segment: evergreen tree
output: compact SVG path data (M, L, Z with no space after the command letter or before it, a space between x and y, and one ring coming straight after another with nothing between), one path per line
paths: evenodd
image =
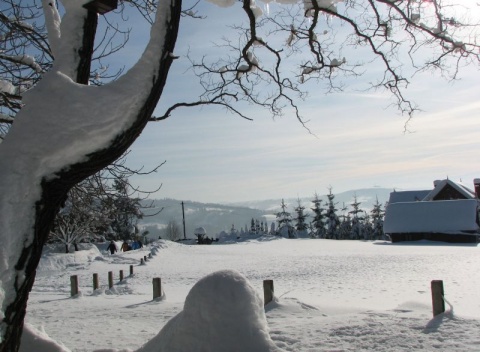
M348 213L351 214L352 227L351 234L350 238L358 240L359 239L365 239L364 230L364 223L363 225L364 219L362 213L364 213L364 210L360 209L360 207L361 203L357 201L357 197L358 196L354 195L354 200L352 204L351 202L352 210Z
M239 237L239 233L237 229L235 227L233 223L230 230L229 238L230 237L232 239L238 239ZM243 233L243 230L242 231Z
M295 226L297 234L297 237L301 237L303 238L308 237L308 224L306 221L308 214L305 214L305 207L301 205L301 201L302 200L298 199L298 205L295 209L296 214L297 214L295 219L294 217L295 223L296 221Z
M276 234L275 223L276 222L272 221L269 234L271 235L275 235Z
M251 235L256 234L256 228L255 221L252 217L251 221L250 230L249 232Z
M282 199L281 208L282 210L276 214L276 216L278 224L277 234L284 237L290 238L294 238L295 236L295 232L294 228L291 223L292 223L292 219L291 215L286 209L287 205L284 203L284 199Z
M373 226L372 224L370 215L366 212L365 213L363 226L364 230L364 238L367 240L375 240L373 233Z
M382 210L382 204L378 202L378 198L377 196L376 201L371 211L372 227L372 239L374 240L381 239L385 240L385 236L383 230L384 214L384 210Z
M323 214L325 210L322 206L322 202L319 198L317 193L315 193L313 202L314 206L311 210L313 211L314 215L311 226L312 227L311 232L311 237L316 238L325 238L326 231L325 230L325 224L326 218L324 214Z
M338 239L338 230L340 222L338 217L336 213L337 212L334 201L335 196L332 192L332 188L329 186L329 194L327 195L328 201L328 207L325 215L326 219L326 234L325 238L330 239Z
M352 230L352 222L349 214L347 212L347 215L343 215L342 218L340 225L339 224L338 237L340 239L350 239L351 234Z

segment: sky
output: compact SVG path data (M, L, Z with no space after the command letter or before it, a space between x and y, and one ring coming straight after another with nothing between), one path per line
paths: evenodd
M366 65L367 73L356 81L347 80L345 92L326 94L321 84L308 84L308 99L299 103L302 115L307 122L308 131L288 112L281 118L272 119L266 112L247 105L246 112L255 120L249 121L233 115L220 108L182 109L162 122L150 123L132 147L128 159L129 166L147 170L167 161L155 174L133 178L133 182L145 190L154 190L161 184L162 188L151 197L222 203L253 200L300 197L328 193L329 186L336 193L354 189L377 187L405 190L431 188L434 180L449 178L472 186L473 178L480 177L478 155L480 147L478 119L480 111L478 96L479 69L475 66L463 67L457 81L452 82L429 73L418 74L412 79L407 93L419 106L422 111L416 114L405 130L406 116L401 116L391 104L391 99L385 92L359 91L360 84L371 80L377 69L375 65ZM225 10L201 1L199 11L206 19L200 20L183 19L176 54L181 57L174 62L164 93L156 113L161 114L164 108L184 98L187 92L194 97L197 91L193 87L194 76L186 69L187 53L203 52L207 55L215 55L219 49L212 45L230 32L221 30L237 19L238 6ZM123 57L127 65L142 49L142 40L146 40L147 30L136 25L133 37L133 47L127 47ZM347 63L355 55L363 54L347 52Z

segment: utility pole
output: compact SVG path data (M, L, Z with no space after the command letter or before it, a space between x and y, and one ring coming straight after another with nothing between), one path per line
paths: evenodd
M184 206L184 202L182 200L182 207L183 223L183 228L184 236L184 240L186 240L186 234L185 219Z

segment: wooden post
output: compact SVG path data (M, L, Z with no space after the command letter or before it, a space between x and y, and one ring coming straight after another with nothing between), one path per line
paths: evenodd
M113 287L113 273L114 272L110 271L108 273L108 279L109 289Z
M133 265L130 265L130 276L132 276L134 272Z
M99 287L99 278L97 273L94 273L93 276L93 290L97 290Z
M124 277L124 275L123 270L120 270L119 273L119 280L122 281L123 281Z
M431 282L432 300L433 314L434 318L437 315L445 312L444 293L443 281L441 280L432 280Z
M72 297L78 294L78 276L76 275L74 275L70 277L71 285L71 297Z
M161 278L153 278L152 282L153 286L153 299L155 299L159 297L161 297Z
M140 260L140 265L144 265L144 260L142 257Z
M263 281L264 297L264 305L266 305L272 301L273 299L274 293L274 289L273 280L265 280Z
M147 262L147 256L144 256L144 261Z

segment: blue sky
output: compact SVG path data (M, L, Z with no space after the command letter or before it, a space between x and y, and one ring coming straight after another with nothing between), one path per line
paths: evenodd
M430 188L434 179L450 178L471 185L473 178L480 177L479 158L480 144L479 131L480 102L478 98L479 70L475 67L465 67L460 74L461 80L452 83L428 73L416 75L407 93L419 104L423 111L417 114L408 126L410 132L404 133L405 116L400 116L394 108L388 107L391 102L389 96L381 92L359 92L347 87L345 92L327 95L316 85L309 85L309 98L299 104L313 136L291 115L274 120L263 111L250 107L246 108L255 121L248 121L232 115L219 108L183 109L165 121L149 124L132 148L128 160L129 166L150 168L166 160L166 164L155 174L133 179L144 189L154 189L161 183L163 188L153 197L164 197L205 202L228 202L277 198L301 197L326 193L330 185L336 193L352 189L376 187L403 189ZM200 24L190 21L184 21L177 47L180 58L170 73L168 83L158 110L183 98L185 92L196 95L191 86L192 75L185 71L185 52L203 49L206 53L215 52L211 45L216 33L233 12L202 3L201 10L209 17ZM137 28L140 37L134 37L134 46L127 48L126 60L133 60L147 34ZM354 82L351 86L372 77L368 74Z

